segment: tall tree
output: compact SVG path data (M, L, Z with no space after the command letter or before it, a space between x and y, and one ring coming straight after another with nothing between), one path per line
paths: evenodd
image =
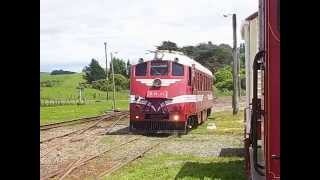
M232 58L232 49L229 45L225 44L216 45L209 41L208 43L201 43L195 46L185 46L179 49L183 52L183 53L199 62L199 63L203 65L213 72L227 65L230 65L233 59Z
M128 60L126 66L127 73L127 77L130 77L131 73L131 65L129 59Z
M104 69L100 66L97 60L93 59L92 59L90 64L83 69L84 75L84 79L89 83L93 83L91 82L95 81L106 78L105 77L105 73Z
M171 50L176 51L180 48L178 48L176 43L169 41L163 41L161 45L156 47L158 48L156 49L161 50Z
M112 63L113 61L114 73L116 74L120 74L124 76L127 76L127 69L125 61L124 61L121 59L117 58L113 58ZM110 69L109 74L109 76L112 72ZM111 62L110 63L110 67L112 67Z

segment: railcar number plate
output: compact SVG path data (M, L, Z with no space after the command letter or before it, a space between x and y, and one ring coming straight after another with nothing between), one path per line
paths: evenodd
M162 89L162 91L158 90L151 90L147 91L147 97L150 98L166 98L168 97L168 93L167 91L163 91Z

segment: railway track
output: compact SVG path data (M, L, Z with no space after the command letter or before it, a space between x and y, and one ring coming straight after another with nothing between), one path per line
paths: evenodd
M99 165L101 169L95 173L96 178L100 179L104 177L108 176L122 167L139 158L144 156L144 154L150 151L156 147L164 141L168 140L168 138L152 140L151 139L150 144L144 144L147 146L144 148L139 148L141 141L137 142L138 140L147 141L143 136L133 136L128 134L129 136L125 135L125 133L123 138L121 138L120 143L113 145L107 149L100 151L93 155L81 155L80 158L74 160L62 168L60 167L55 171L47 173L41 177L42 180L54 178L55 179L63 179L67 178L74 176L78 176L77 172L88 167L93 164L95 164L95 160L99 158L104 158L108 157L104 163L109 163L110 166L107 167ZM74 134L79 135L96 126L106 118L110 120L107 124L99 127L105 129L103 135L117 133L117 130L125 125L122 121L130 114L127 112L121 112L108 117L103 116L99 119L95 119L96 121L90 125L62 135L53 137L42 141L42 143L61 137L70 136L68 135ZM42 160L47 156L56 150L57 148L62 146L73 139L79 136L74 136L70 139L62 139L62 141L58 141L44 153L41 156ZM123 154L129 147L133 148L131 153L127 154ZM115 159L111 157L113 157L113 153L117 153L120 157ZM97 133L93 133L92 135L102 135L98 130ZM89 136L85 136L84 138L89 138ZM122 153L118 154L118 153L122 151ZM51 157L53 155L49 155Z
M142 139L141 135L140 137L135 137L128 140L123 143L118 144L113 146L102 152L88 157L82 157L70 163L67 167L68 168L63 168L49 174L42 177L41 176L41 180L44 180L52 178L56 178L60 180L63 180L75 170L87 164L91 161L100 157L107 153L117 149L122 148L141 139ZM166 140L168 140L168 138L165 139L157 140L156 142L139 152L130 157L121 158L118 162L114 163L115 165L102 172L97 175L96 179L101 179L110 175L114 172L133 161L144 156L144 154L145 154L155 148L159 145ZM123 138L127 140L127 137Z
M40 131L48 130L51 129L60 127L73 125L78 124L80 124L93 121L98 120L102 118L110 118L116 116L121 115L125 113L128 113L128 111L122 111L118 112L113 112L108 114L97 116L83 118L67 121L62 122L54 123L43 125L40 126Z
M101 122L107 120L111 121L112 120L116 117L123 117L130 115L128 111L123 111L121 112L117 112L101 116L98 116L101 118L94 117L90 119L85 118L83 121L83 119L79 119L70 124L71 123L59 123L51 124L48 126L46 126L45 130L51 129L64 126L67 126L84 123L87 122L96 121L94 124L66 133L56 136L45 139L40 141L40 144L46 142L51 141L55 139L65 137L76 133L81 134L88 130L89 129L94 127ZM121 118L120 118L119 119L114 122L117 122L121 120Z
M60 169L48 175L42 177L41 180L43 180L55 177L61 177L58 179L63 179L75 169L80 167L84 165L91 160L92 160L110 151L128 144L137 140L141 138L142 137L138 137L129 140L125 142L111 147L104 151L100 153L86 158L82 157L79 159L75 161L71 162L67 168ZM124 139L126 139L125 137Z
M144 154L145 154L158 146L163 142L171 138L172 138L172 136L170 137L165 139L159 140L155 144L151 145L133 156L128 158L124 158L124 160L121 160L114 166L99 174L97 178L97 179L101 179L109 176L113 173L121 168L126 165L134 161L135 160L140 158L144 156Z

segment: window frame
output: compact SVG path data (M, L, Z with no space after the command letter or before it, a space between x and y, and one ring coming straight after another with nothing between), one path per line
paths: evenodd
M185 69L183 64L181 64L177 62L172 62L171 65L171 75L174 76L184 76L185 74L184 68ZM174 75L174 64L178 65L178 66L182 67L182 75Z
M150 76L168 76L170 72L170 62L168 61L151 61L150 64L149 72ZM167 65L167 70L166 74L162 74L158 75L152 74L152 63L160 63L160 62L168 64Z
M135 66L134 73L135 71L134 75L140 77L138 76L142 77L147 76L148 71L147 73L148 65L148 63L146 62L142 62L144 63L140 63ZM143 64L147 65L145 67L145 71L144 75L137 75L137 68L140 64L141 66Z
M191 86L192 84L192 69L189 65L188 70L188 86Z

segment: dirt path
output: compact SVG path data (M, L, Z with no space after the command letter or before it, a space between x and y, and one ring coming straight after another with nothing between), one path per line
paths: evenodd
M214 100L214 104L213 111L216 112L224 111L228 111L232 110L232 97L230 96L226 96L224 97L216 97ZM240 103L239 101L240 106L240 110L243 110L245 106L245 96L242 96L240 99Z

